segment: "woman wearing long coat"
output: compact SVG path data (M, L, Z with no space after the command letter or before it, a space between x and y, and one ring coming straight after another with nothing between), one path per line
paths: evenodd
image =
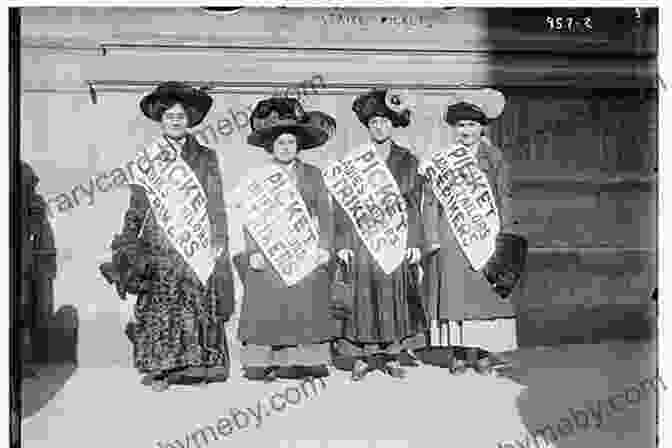
M21 201L22 245L22 286L17 315L21 330L22 351L21 356L23 377L31 377L37 374L28 364L44 358L45 350L40 344L44 344L45 331L52 312L53 302L53 281L57 273L56 252L53 230L47 216L47 202L36 191L39 180L32 167L25 161L21 161L22 191Z
M316 268L296 284L287 286L245 226L245 246L241 275L245 290L239 324L239 338L242 343L241 359L247 379L272 381L278 377L297 378L310 376L323 377L329 374L327 366L330 361L330 344L337 331L337 322L330 317L330 289L328 263L332 249L333 220L329 197L320 170L316 167L304 162L297 156L300 151L321 146L333 135L336 124L332 117L317 111L305 112L296 99L274 97L258 103L251 115L252 133L248 138L248 144L266 149L270 156L269 163L286 170L307 207L309 215L317 225L319 237L318 246L319 260Z
M225 329L225 324L234 310L234 287L228 247L227 219L223 198L222 182L216 153L198 142L186 129L201 123L211 106L213 100L203 92L178 82L168 82L160 85L140 102L140 107L147 117L161 124L164 139L183 159L196 175L206 195L208 216L211 227L211 246L222 251L207 284L203 285L171 242L152 211L143 187L131 185L130 206L125 214L121 241L138 241L133 250L139 265L148 266L140 278L145 287L138 295L135 307L134 362L137 369L151 377L154 390L165 390L171 384L187 384L197 382L225 381L229 378L230 361Z
M451 368L460 374L469 365L482 373L499 360L483 345L481 335L490 340L496 339L501 347L508 350L516 348L515 310L511 302L500 297L482 271L473 270L456 239L445 215L444 208L428 186L424 197L423 216L430 255L424 259L425 275L424 280L426 307L432 319L441 326L442 331L450 334L449 343L452 348ZM500 149L492 144L483 134L483 128L500 114L504 105L504 99L502 94L488 89L474 94L465 94L455 97L446 109L444 120L455 130L457 142L470 150L476 158L478 167L486 175L494 197L500 220L500 234L510 233L513 221L511 207L512 194L510 168Z
M359 382L371 369L380 368L393 377L403 378L406 374L399 361L405 351L424 346L424 324L422 316L418 319L409 300L416 277L415 265L419 260L424 241L420 210L421 197L423 190L423 179L417 174L418 160L409 150L392 141L390 132L393 127L406 127L410 121L410 110L404 107L398 96L387 90L374 89L358 97L353 104L353 109L361 123L367 127L371 141L378 154L382 157L397 183L405 201L408 216L407 257L398 268L388 275L379 266L364 244L346 213L336 201L335 214L336 233L335 248L341 259L347 263L352 282L353 294L352 316L345 321L344 335L337 343L337 356L347 356L353 358L352 379ZM399 107L395 108L393 102L398 102Z

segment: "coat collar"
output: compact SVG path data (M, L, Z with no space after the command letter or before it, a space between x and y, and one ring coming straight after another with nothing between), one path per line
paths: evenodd
M394 140L390 140L390 150L387 157L386 162L389 162L388 163L395 158L396 158L408 151L407 149L397 144ZM375 150L375 145L372 143L374 147Z
M293 167L295 175L296 175L296 184L301 185L304 178L305 172L305 164L301 159L297 158L294 163L294 167Z
M387 162L388 164L392 164L394 161L403 159L405 155L410 153L410 150L400 145L393 141L392 142L390 151Z
M201 150L201 146L197 139L191 134L187 134L184 144L181 151L181 155L184 160L191 160L197 157Z
M478 162L479 168L486 171L490 169L492 161L491 156L491 150L490 145L486 140L481 140L478 145L476 156Z

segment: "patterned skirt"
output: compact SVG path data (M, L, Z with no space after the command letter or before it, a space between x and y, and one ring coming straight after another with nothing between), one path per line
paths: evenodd
M184 376L225 381L229 377L230 361L224 322L215 318L214 291L184 277L174 267L170 266L170 259L153 268L152 284L149 292L140 296L135 307L136 324L134 342L134 365L141 373L159 373L178 372Z

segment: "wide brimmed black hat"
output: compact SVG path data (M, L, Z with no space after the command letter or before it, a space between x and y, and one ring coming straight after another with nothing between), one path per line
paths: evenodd
M400 92L394 92L388 89L374 88L367 93L359 96L353 102L352 108L359 120L363 125L368 127L368 123L371 118L375 116L380 116L387 117L392 123L392 127L407 127L410 122L411 112L404 95Z
M153 92L145 96L140 102L140 107L145 116L154 121L161 122L162 108L158 107L160 103L177 102L182 104L188 111L189 122L188 127L194 127L201 123L211 108L213 101L212 97L202 90L194 88L184 83L175 81L170 81L159 84Z
M323 145L335 134L336 122L334 118L322 112L316 111L305 111L299 101L293 98L279 97L272 97L261 101L256 105L250 116L252 132L247 139L248 144L270 150L273 142L278 136L284 133L291 133L297 137L297 150L303 150L315 148Z
M499 91L492 89L482 89L478 90L466 90L453 95L449 98L444 115L444 121L451 125L455 125L458 121L465 120L475 121L485 125L490 123L501 115L506 102L504 95Z

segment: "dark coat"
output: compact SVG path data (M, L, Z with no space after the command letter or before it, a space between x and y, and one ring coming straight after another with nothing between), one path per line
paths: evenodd
M514 316L515 312L512 304L500 300L483 274L472 270L451 230L449 223L446 220L442 206L427 184L423 209L423 217L429 245L438 242L441 246L439 253L430 257L424 261L425 274L424 281L426 308L433 319L455 320L501 318ZM485 142L480 142L477 156L479 167L487 176L498 207L502 232L510 232L512 223L511 202L511 180L509 163L504 159L500 149Z
M139 294L135 307L136 324L133 336L134 350L134 365L142 372L153 372L181 369L182 374L195 377L223 380L229 377L230 362L224 322L229 319L234 309L234 284L229 254L226 211L224 205L222 184L216 152L200 144L193 136L188 135L181 156L197 176L207 197L207 211L211 226L211 242L223 250L206 285L202 284L170 241L151 210L147 196L142 187L133 184L129 208L125 215L122 237L129 239L139 236L142 252L140 256L146 258L148 290Z
M258 271L249 268L249 256L261 250L246 229L245 231L246 248L241 260L242 270L241 276L245 289L239 325L239 337L242 342L260 345L292 345L318 343L332 339L337 333L337 322L331 318L329 307L330 299L330 285L327 265L320 266L305 278L291 287L287 287L266 258L266 270ZM319 169L298 159L295 166L296 184L312 218L317 216L320 238L319 247L331 252L333 233L333 220L328 193Z
M20 201L22 239L21 244L22 253L21 260L21 276L23 283L18 310L18 319L25 328L45 327L50 316L53 305L53 293L52 282L57 272L56 251L53 230L47 216L47 204L43 197L35 192L39 179L28 163L21 161L22 186Z
M385 343L398 342L405 338L416 335L422 329L411 315L408 302L408 296L412 279L408 264L405 260L390 276L384 273L357 234L352 223L341 206L335 201L335 222L336 226L335 249L351 249L354 253L351 271L354 292L352 316L346 322L344 332L345 338L356 343ZM394 177L407 204L408 224L407 248L424 248L424 234L420 217L420 206L424 182L417 173L418 159L407 149L393 143L387 161L387 165Z
M181 156L194 172L199 180L207 197L207 209L211 227L211 238L214 245L222 247L223 251L217 262L209 283L214 284L217 314L221 317L228 319L233 312L235 304L234 299L234 282L229 256L228 233L228 220L223 195L223 187L216 153L211 149L200 144L192 135L188 134ZM188 280L193 283L199 282L187 267L177 250L171 247L166 250L151 243L151 235L164 233L158 226L151 212L150 204L142 187L132 184L130 205L125 217L123 235L137 236L147 213L150 213L143 239L153 246L151 257L156 261L160 259L172 260L181 267L181 271L188 273Z

